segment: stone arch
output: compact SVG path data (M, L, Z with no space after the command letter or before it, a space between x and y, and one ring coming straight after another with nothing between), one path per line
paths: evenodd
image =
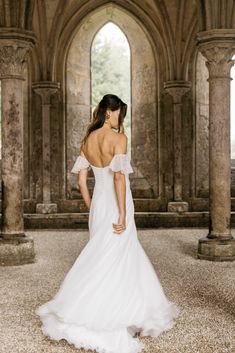
M166 202L162 198L167 187L165 174L170 175L169 161L163 161L169 156L164 152L170 150L171 146L165 146L164 127L166 123L165 113L162 109L163 83L168 80L175 80L178 74L180 79L187 79L190 68L191 52L194 48L193 38L196 28L195 7L186 6L182 12L179 32L181 36L175 44L175 28L177 17L172 21L172 15L163 1L155 6L154 13L149 9L145 9L135 2L128 3L123 0L112 1L100 0L98 4L96 0L90 0L82 3L72 0L69 5L60 0L54 7L57 14L63 14L63 16L55 16L47 29L43 15L34 18L34 26L40 37L39 28L44 28L43 36L47 38L50 45L41 49L41 40L38 49L38 53L34 52L31 62L32 81L46 80L60 83L61 90L58 99L52 96L52 130L51 134L52 140L52 145L57 146L52 152L51 170L53 182L51 187L53 200L66 199L71 193L68 179L69 163L71 163L66 153L66 145L62 146L61 141L66 142L66 79L65 70L69 49L74 37L82 26L90 21L90 17L104 8L110 19L114 20L112 15L114 10L118 9L129 18L134 20L145 35L152 51L155 64L156 94L155 104L156 112L153 123L157 124L157 130L155 134L156 141L154 150L156 161L153 171L149 171L142 167L137 165L139 175L148 178L140 185L144 185L139 193L134 191L134 196L145 195L157 197L161 195L161 200L151 209L158 210L160 204ZM37 183L37 194L40 199L40 179ZM40 4L38 11L43 14L44 6ZM40 142L39 133L37 133L35 139ZM45 56L45 49L47 59L45 62L41 56ZM38 125L40 128L40 119L38 115ZM165 101L167 106L172 102ZM166 172L162 169L166 164ZM169 143L169 137L165 143ZM63 203L61 210L65 208ZM34 101L39 99L34 97Z
M209 0L198 0L197 3L198 7L199 21L199 30L202 31L209 30L217 28L234 28L235 18L235 4L233 0L222 1L215 6L214 2Z
M89 21L90 16L104 8L112 17L112 12L114 8L118 8L136 21L145 33L155 52L155 56L159 63L159 67L161 67L163 75L162 82L173 77L175 57L174 48L174 44L172 40L172 35L167 29L167 24L166 19L168 15L162 3L155 8L155 13L153 18L140 7L136 4L129 4L124 0L119 0L114 3L111 1L101 1L97 7L97 0L90 0L85 2L82 7L77 1L67 9L62 0L58 4L58 12L64 12L64 16L58 16L53 23L49 39L52 44L51 44L49 56L49 71L53 80L58 80L59 82L62 78L61 67L64 67L66 58L65 53L67 52L69 44L72 40L78 29L85 21Z
M85 127L89 121L91 112L90 91L90 49L92 41L96 33L106 22L110 20L118 26L124 33L128 39L131 48L132 104L132 159L136 170L135 177L142 180L142 186L145 190L145 194L150 197L157 196L159 190L158 179L158 174L159 170L158 165L159 158L158 139L158 84L157 79L159 71L156 57L153 50L152 45L142 27L135 21L127 13L117 6L111 6L112 11L109 11L110 8L103 7L95 11L82 21L66 50L66 57L64 61L63 69L65 76L61 77L65 104L67 108L64 113L64 117L66 122L66 132L64 149L66 164L65 166L66 170L65 181L66 197L73 198L72 189L76 190L75 184L75 180L70 172L71 167L78 152L78 149ZM142 43L145 43L145 52L143 56ZM77 69L77 75L73 75ZM73 86L74 91L71 90Z
M197 30L198 23L197 18L194 18L192 23L190 27L188 29L188 34L186 38L184 49L182 55L182 77L186 80L193 80L190 76L191 65L192 67L193 65L194 57L197 50L196 51L195 41L194 41Z

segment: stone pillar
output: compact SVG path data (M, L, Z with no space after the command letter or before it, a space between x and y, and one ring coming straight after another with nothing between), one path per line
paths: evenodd
M24 65L30 52L36 43L36 38L32 32L21 29L0 28L0 77L2 84L1 96L2 102L1 117L2 115L2 215L2 226L0 240L0 265L15 265L34 262L34 249L33 238L26 236L24 232L23 205L23 104L23 89L22 84L24 79L23 75L24 69Z
M174 170L173 201L168 203L168 212L184 212L188 211L188 203L182 200L182 147L181 142L182 138L181 134L182 114L182 98L186 92L188 92L191 86L191 82L187 81L168 81L164 83L164 87L167 93L171 95L173 99L173 126L174 162Z
M232 57L235 52L235 30L217 30L208 31L197 33L198 48L207 60L206 63L209 73L209 177L209 198L210 218L209 233L206 237L199 240L198 253L198 258L203 259L222 261L235 259L235 240L231 234L230 220L231 216L231 158L230 135L230 83L231 79L230 74L231 68L234 64Z
M57 92L60 87L60 83L53 82L49 81L44 81L38 82L33 83L33 88L36 93L40 95L41 99L42 107L42 134L43 144L42 148L43 152L43 202L36 205L36 212L45 214L48 213L57 213L57 204L51 202L51 189L50 176L51 178L50 171L50 139L50 104L51 96Z

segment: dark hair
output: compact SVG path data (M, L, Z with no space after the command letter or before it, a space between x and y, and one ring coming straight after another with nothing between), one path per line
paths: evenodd
M124 132L123 122L126 115L127 109L127 104L122 101L118 96L111 94L105 94L102 99L96 107L93 112L93 119L91 123L90 123L88 127L84 138L83 139L81 143L81 149L84 144L87 138L91 132L97 129L102 127L105 121L106 117L106 110L109 109L113 111L117 111L120 107L120 111L118 121L118 132L120 133Z

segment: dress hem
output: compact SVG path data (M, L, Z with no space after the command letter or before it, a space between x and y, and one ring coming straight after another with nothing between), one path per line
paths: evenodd
M180 307L173 302L169 302L166 313L162 320L156 317L149 317L140 323L122 325L117 328L111 329L98 329L93 327L89 327L84 324L79 325L75 323L67 322L57 313L51 310L47 305L43 305L35 310L36 314L41 317L43 334L57 341L64 339L69 343L74 345L77 348L92 349L99 353L139 353L144 347L144 343L137 337L132 337L138 332L141 337L149 336L154 337L158 337L162 332L170 330L174 326L175 322L174 320L181 312ZM123 344L123 348L119 346Z

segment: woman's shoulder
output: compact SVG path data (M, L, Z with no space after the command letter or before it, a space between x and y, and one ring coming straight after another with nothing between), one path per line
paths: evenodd
M105 135L102 134L101 137L102 140L105 137L106 140L111 142L111 144L125 144L127 140L127 136L124 133L115 131L111 129L110 130L105 132Z
M113 148L114 154L125 154L127 150L128 140L127 136L123 133L117 133L117 137L113 142Z
M91 132L87 139L87 140L83 147L84 152L88 151L90 148L94 148L97 144L101 146L103 143L105 137L106 143L106 147L108 143L110 146L109 150L116 150L116 148L118 148L125 149L127 144L128 139L126 135L124 133L120 133L112 130L105 132L105 136L102 134L100 137L99 134L98 129L92 132Z
M126 134L124 133L122 133L114 132L116 139L121 142L124 141L122 142L126 142L128 138Z

